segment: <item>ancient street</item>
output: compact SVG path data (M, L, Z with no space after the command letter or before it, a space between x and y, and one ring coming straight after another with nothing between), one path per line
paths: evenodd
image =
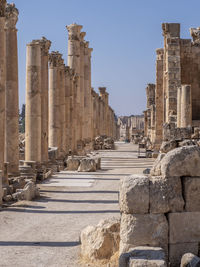
M102 151L98 153L102 156L102 169L94 173L81 173L70 171L64 171L57 173L51 178L39 185L41 194L41 198L31 202L25 201L14 204L8 208L4 208L0 215L0 267L7 267L13 266L20 267L45 267L52 266L66 267L88 266L79 264L80 243L79 238L82 229L89 225L96 225L100 220L115 216L119 216L119 206L118 202L119 188L119 180L127 175L142 173L145 168L150 168L154 160L145 158L137 159L137 145L127 144L119 141L116 145L117 150Z

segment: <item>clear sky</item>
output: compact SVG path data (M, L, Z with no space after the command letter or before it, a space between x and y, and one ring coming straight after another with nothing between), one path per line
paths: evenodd
M155 49L163 46L163 39L161 26L162 22L177 22L181 23L181 38L190 38L189 31L189 27L196 27L200 26L200 0L13 0L20 12L17 26L18 30L19 60L19 73L20 105L25 102L25 73L26 51L26 44L33 39L38 39L44 36L52 41L51 50L61 51L67 64L67 31L65 26L74 22L83 25L83 29L86 33L85 39L90 42L90 46L94 49L92 55L92 86L97 90L99 86L106 86L110 96L110 104L115 111L117 115L123 115L140 114L145 108L146 101L145 92L146 83L155 83Z

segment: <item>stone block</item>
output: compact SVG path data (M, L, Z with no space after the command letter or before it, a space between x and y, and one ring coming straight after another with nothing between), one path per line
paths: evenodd
M180 213L169 213L168 217L169 225L169 243L172 244L183 243L187 243L200 242L200 212L184 212Z
M161 175L164 177L173 177L178 176L176 177L187 176L200 176L200 148L197 146L186 146L184 147L180 147L173 150L167 153L165 157L161 160Z
M166 179L162 177L158 176L152 176L150 179L150 213L161 213L174 212L178 212L183 211L184 205L184 201L182 195L182 190L181 179L178 177L173 177Z
M175 140L172 140L168 141L162 142L162 144L160 148L161 153L167 153L172 150L176 148L177 146L177 142Z
M80 164L80 160L78 158L68 157L67 162L67 170L75 171L79 169L78 168Z
M84 158L86 159L82 159L79 166L78 171L79 172L95 172L96 170L96 163L94 159L88 158Z
M192 243L191 241L191 243L187 243L171 244L169 246L169 260L170 266L174 267L179 266L180 266L181 262L181 260L182 256L186 253L191 253L198 254L198 243L196 242ZM183 234L184 236L184 233Z
M162 248L156 247L148 247L143 246L139 247L135 247L134 249L127 253L121 254L119 260L119 267L123 267L136 266L146 266L150 267L161 266L167 266L165 260L165 254Z
M140 246L149 246L160 247L164 249L167 255L168 249L168 223L166 217L162 214L122 214L121 218L120 239L121 237L120 244L120 253L124 253L135 247Z
M84 259L95 260L109 259L113 255L119 250L119 244L120 238L119 234L120 230L120 219L118 218L113 218L115 217L109 219L100 221L100 223L96 226L89 226L84 229L81 233L81 255Z
M183 179L183 183L184 189L183 188L185 203L185 210L188 211L200 211L200 177L185 177L181 179Z
M120 207L120 211L124 213L131 214L135 213L136 214L141 214L148 213L149 207L149 180L148 176L142 175L132 175L121 179L120 184L120 198L119 203Z

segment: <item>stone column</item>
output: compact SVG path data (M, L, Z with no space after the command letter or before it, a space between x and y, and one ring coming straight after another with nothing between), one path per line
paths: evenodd
M66 142L66 152L68 153L70 148L71 151L70 143L72 141L70 140L71 136L71 130L72 126L70 120L70 106L71 90L70 73L70 69L67 65L67 67L65 67L65 124Z
M35 161L40 164L41 160L41 47L39 41L33 41L27 45L26 73L26 104L25 127L25 161Z
M61 59L61 54L57 52L51 52L49 55L49 147L57 147L59 151L59 155L60 154L61 144L61 133L60 102L60 89L59 70Z
M80 58L80 32L83 26L75 24L72 24L66 27L68 31L68 66L74 70L76 75L78 76L76 88L77 88L77 92L76 103L75 102L76 108L76 116L77 120L76 125L76 133L75 131L76 137L76 144L81 138L81 126L80 126L82 122L81 120L81 116L80 111L81 111L80 107L81 97L81 86L80 71L81 67Z
M182 128L187 127L191 127L192 125L192 113L191 90L191 86L189 85L182 85L181 90L181 126Z
M41 155L41 159L42 163L47 164L48 162L48 128L49 122L48 115L49 109L48 90L49 76L48 65L49 51L51 44L51 42L44 37L41 37L43 38L39 41L41 48L41 151L42 151Z
M59 89L60 97L59 95L60 101L60 124L61 130L60 128L61 142L61 153L64 158L66 154L66 127L65 112L66 108L65 101L65 68L64 61L61 57L59 67L59 77L60 85Z
M5 24L5 11L6 1L1 1L0 6L0 74L1 72L0 79L0 205L1 207L3 194L2 185L3 183L7 183L9 182L4 180L2 175L4 170L4 159L5 139L5 88L6 68L6 45Z
M179 87L177 89L177 127L181 127L181 95L182 89L183 88Z
M5 135L5 161L9 163L8 168L8 174L12 176L19 176L19 114L18 79L18 62L17 39L17 33L16 24L18 20L18 11L14 4L7 4L6 9L6 22L5 26L6 30L6 97L6 112Z
M164 103L165 111L165 122L169 123L171 120L171 116L177 115L177 88L181 87L181 82L180 49L180 24L176 23L163 23L162 25L164 40L164 64L163 68L164 72L164 83L163 81L164 89L164 93L165 105Z
M160 146L162 142L163 136L163 132L164 112L164 108L163 104L164 100L163 91L163 58L164 50L162 49L157 49L156 51L157 55L156 64L156 78L155 97L155 104L156 108L155 115L155 150L159 150Z
M85 90L86 90L85 85L85 80L84 76L85 72L84 70L85 64L85 43L84 38L86 34L85 32L81 32L80 35L80 130L81 134L80 139L83 140L87 138L87 133L85 129L85 126L87 122L87 116L85 113L85 108L84 101L86 93Z

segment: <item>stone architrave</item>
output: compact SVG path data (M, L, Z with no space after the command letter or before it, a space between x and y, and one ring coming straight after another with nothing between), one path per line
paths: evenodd
M39 41L33 41L27 45L27 50L26 73L26 104L25 125L25 161L35 161L40 164L41 160L41 47Z
M48 65L49 51L51 44L51 42L44 37L43 36L41 40L39 40L41 47L41 152L42 150L41 159L42 163L48 163L48 127L49 123L48 114L49 107L48 94L48 81L49 83Z
M6 21L5 25L6 31L6 96L5 94L6 100L6 112L5 135L5 161L9 163L8 168L8 173L13 176L19 176L19 105L18 100L19 102L18 95L18 62L17 39L17 33L16 24L18 20L18 15L19 13L17 9L14 4L7 4L6 9Z
M60 155L61 143L61 127L60 108L60 82L59 77L60 79L59 71L61 60L61 54L57 52L51 52L49 55L49 147L57 147L59 151L59 155Z

